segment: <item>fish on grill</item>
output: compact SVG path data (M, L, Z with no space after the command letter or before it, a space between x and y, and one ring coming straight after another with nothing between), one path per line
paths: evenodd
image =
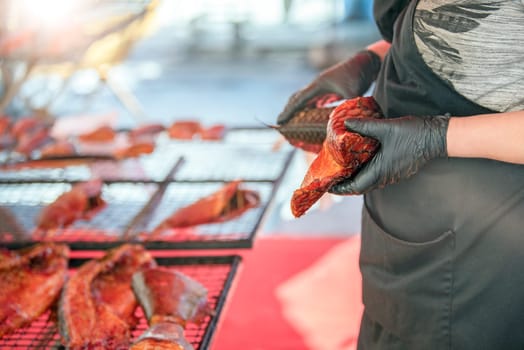
M127 146L123 147L117 148L113 151L113 155L116 159L133 158L146 154L151 154L154 150L156 145L154 141L142 139L139 138L135 141L131 141Z
M37 130L44 129L48 129L52 126L47 122L39 118L35 117L26 117L19 119L13 123L9 131L9 133L13 136L18 140L25 135L33 133Z
M207 127L202 127L199 133L200 139L203 140L215 140L213 141L221 140L223 139L226 132L226 126L223 124L217 124Z
M66 245L49 243L44 243L16 251L0 251L0 306L0 337L10 333L21 327L28 325L50 308L57 299L67 276L69 249Z
M148 321L149 328L139 339L132 349L173 349L188 350L193 349L184 336L183 330L189 322L201 323L206 316L215 314L208 304L208 296L207 289L195 280L178 271L163 267L157 267L136 272L132 280L132 287Z
M3 134L8 132L11 124L11 120L9 116L5 115L1 115L0 118L0 135L4 135Z
M186 140L190 140L197 136L201 132L202 126L200 122L193 120L179 120L170 125L167 131L170 138L175 139Z
M300 217L326 192L335 184L356 174L366 162L372 158L378 149L379 143L374 139L347 131L343 122L349 118L381 118L382 115L378 106L372 97L358 97L346 101L337 107L333 112L328 123L327 136L321 150L310 166L299 189L294 191L291 201L291 209L294 217Z
M260 203L260 197L257 191L241 188L242 181L236 180L228 183L215 192L205 197L204 197L189 205L181 208L163 221L153 230L153 235L157 235L167 229L188 227L203 224L223 222L240 216L249 209L257 207Z
M183 328L179 325L172 323L159 323L148 328L131 347L130 350L194 350L193 346L189 343L185 337Z
M208 304L208 294L207 289L195 280L178 271L164 267L155 267L157 268L144 269L134 274L132 281L132 287L147 318L149 325L168 322L178 324L185 327L188 322L199 323L207 316L213 313Z
M128 132L129 139L133 141L144 140L151 141L155 139L153 138L166 129L166 128L163 124L155 123L146 124L133 129Z
M109 142L114 140L117 134L115 130L111 127L107 125L104 125L86 133L81 134L77 136L79 141L86 142Z
M43 209L37 219L37 226L38 230L47 230L67 227L75 221L81 219L89 219L100 210L105 207L106 203L101 196L103 184L102 181L97 179L77 184L73 186L71 190L62 194L54 201Z
M53 158L60 157L68 157L66 156L72 157L76 155L77 153L76 149L73 143L67 140L60 140L48 144L44 146L40 149L40 158L43 159Z
M18 142L14 149L14 151L27 157L29 157L33 151L34 151L48 142L52 140L50 136L50 130L45 128L40 128L40 129L23 134L19 137Z
M137 302L131 287L131 280L133 274L143 268L155 267L156 263L152 256L140 245L126 244L109 251L101 258L88 261L81 266L66 283L60 298L58 314L60 334L64 345L70 350L83 349L128 349L131 337L130 330L135 324L134 311L137 306Z

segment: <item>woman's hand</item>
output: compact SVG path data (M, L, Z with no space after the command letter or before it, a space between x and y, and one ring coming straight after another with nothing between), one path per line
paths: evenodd
M366 92L376 78L381 66L381 59L379 55L369 50L365 50L358 53L349 59L333 66L323 71L308 85L291 96L288 101L284 109L278 117L277 124L284 124L290 120L296 112L304 108L308 101L315 97L318 97L330 93L338 94L343 100L360 96Z
M450 116L419 117L408 116L400 118L384 119L347 119L345 125L348 131L354 132L374 138L380 142L379 152L357 173L355 177L344 181L332 187L329 192L335 194L351 195L356 194L363 194L376 188L380 188L390 184L396 183L413 175L431 159L447 156L446 137Z

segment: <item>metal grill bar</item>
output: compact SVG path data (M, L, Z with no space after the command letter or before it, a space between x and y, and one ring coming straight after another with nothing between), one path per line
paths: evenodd
M286 169L287 160L291 157L291 151L279 152L252 147L238 148L240 147L214 147L212 148L195 149L185 152L184 156L185 162L175 174L175 180L180 181L229 181L237 179L242 179L246 181L276 181Z
M138 157L121 160L111 160L73 159L68 162L63 160L57 161L38 162L34 163L32 167L26 167L21 164L15 167L0 169L0 182L12 183L33 182L75 182L86 181L92 178L99 178L103 180L110 181L161 182L172 176L173 168L177 167L181 160L179 155L173 155L166 147L160 146L151 154Z

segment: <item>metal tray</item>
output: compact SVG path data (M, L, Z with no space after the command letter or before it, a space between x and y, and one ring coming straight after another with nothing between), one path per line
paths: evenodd
M252 246L252 241L268 210L278 186L278 182L243 182L242 187L255 190L260 194L261 204L256 208L250 209L237 218L221 223L205 224L181 229L171 230L166 234L153 238L149 237L150 232L163 220L178 209L212 193L222 186L224 182L174 182L168 184L163 190L159 191L158 197L150 207L144 211L143 215L129 231L129 240L134 241L139 241L147 247L153 249L192 249L215 248L248 248Z
M91 249L111 247L122 243L124 235L137 216L146 206L159 188L158 184L122 182L123 183L105 183L102 192L102 197L108 204L90 220L79 220L69 227L55 232L46 239L69 244L72 249ZM35 222L41 210L63 193L69 190L73 184L67 183L24 183L20 184L0 184L0 239L1 245L11 248L15 248L29 245L44 238L36 234Z
M163 257L156 257L158 264L174 268L197 280L207 288L209 304L215 311L216 315L206 317L203 323L199 325L189 324L185 331L185 336L196 350L204 350L209 348L235 275L240 262L240 257L236 255L224 256L214 256L170 257L163 253ZM59 343L59 336L52 312L48 311L28 326L0 339L0 349L5 350L39 349L46 350L59 350L66 349ZM136 328L132 332L133 341L146 330L147 324L139 306L136 313L140 320ZM71 268L76 268L88 259L82 258L71 258L70 263Z

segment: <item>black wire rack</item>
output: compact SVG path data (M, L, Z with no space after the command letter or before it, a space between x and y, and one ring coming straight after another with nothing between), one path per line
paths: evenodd
M277 152L256 147L239 147L223 144L222 146L195 148L188 149L184 154L184 161L179 170L174 173L174 179L181 181L229 181L241 178L246 181L274 181L278 179L287 165L287 161L291 154L291 151Z
M226 300L241 260L238 255L218 256L196 256L186 257L166 256L164 253L162 257L155 257L159 265L170 267L183 273L201 283L208 291L209 306L216 312L213 316L207 316L200 325L190 324L185 328L185 336L196 350L204 350L209 348ZM37 349L42 350L60 350L65 349L60 343L60 338L57 327L56 312L52 310L45 313L27 327L19 329L13 333L0 338L0 349L7 350ZM139 323L132 331L132 340L136 340L147 328L147 323L140 307L136 311L136 315L139 319ZM84 263L87 259L72 258L69 263L72 269Z
M73 182L86 181L92 178L98 178L108 181L138 181L161 182L171 176L173 171L181 161L180 155L174 154L169 145L158 145L153 153L133 158L118 160L85 156L70 160L62 159L39 161L34 161L31 166L19 165L0 169L0 182L14 183L27 182Z
M108 204L89 220L78 220L68 227L44 232L40 232L36 227L36 222L41 210L52 202L61 194L71 189L72 183L38 183L0 184L0 238L2 245L11 248L26 246L45 239L69 244L72 249L93 248L108 248L122 243L124 234L133 222L134 218L144 209L158 190L159 186L153 183L143 183L124 182L120 183L105 183L102 190L102 197Z

